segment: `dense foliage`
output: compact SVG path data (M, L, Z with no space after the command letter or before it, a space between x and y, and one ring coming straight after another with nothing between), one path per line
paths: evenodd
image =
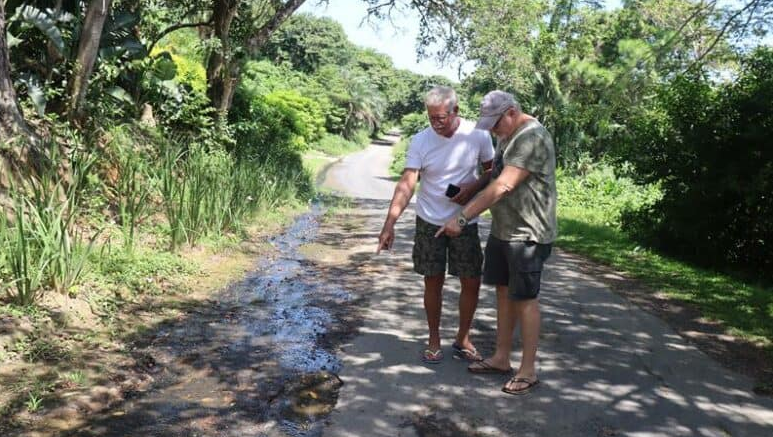
M743 58L738 76L732 82L716 85L707 77L682 75L662 86L650 105L631 120L629 134L621 145L627 153L627 159L636 165L638 176L645 181L661 181L664 197L651 207L628 216L624 227L646 240L669 251L712 266L731 266L745 270L754 269L770 278L773 267L773 225L763 218L773 213L773 119L770 103L773 99L773 50L764 47Z

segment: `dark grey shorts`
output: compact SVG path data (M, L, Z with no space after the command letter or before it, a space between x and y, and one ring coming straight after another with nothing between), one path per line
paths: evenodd
M542 244L534 242L514 241L504 241L489 235L485 252L485 261L483 283L496 286L508 286L510 299L523 300L536 298L540 292L541 275L544 263L551 254L552 244Z
M452 238L445 235L436 238L435 234L440 227L427 222L417 216L413 252L414 271L425 276L435 276L444 274L448 263L448 273L461 278L481 277L483 258L477 224L470 224L465 227L460 235Z

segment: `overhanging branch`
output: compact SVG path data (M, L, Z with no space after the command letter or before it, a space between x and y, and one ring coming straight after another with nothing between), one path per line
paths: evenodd
M204 22L190 23L180 23L169 27L162 31L151 44L148 49L148 54L150 54L159 41L165 36L170 33L183 28L197 27L201 27L205 26L208 27L212 25L212 19Z

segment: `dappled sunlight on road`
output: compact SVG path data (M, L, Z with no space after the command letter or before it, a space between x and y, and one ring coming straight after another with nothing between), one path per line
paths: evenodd
M409 208L398 223L396 242L392 251L375 256L376 241L388 201L356 198L352 214L362 226L346 235L320 236L332 245L355 239L358 249L351 253L347 262L361 266L370 275L369 288L360 290L367 303L362 307L363 323L356 336L341 346L343 387L325 436L522 436L703 435L764 436L773 431L773 399L753 395L751 380L722 368L658 319L608 289L603 283L585 274L582 261L557 249L548 263L541 296L543 326L538 363L541 386L524 397L509 396L499 391L508 376L474 375L466 371L467 363L451 358L451 346L457 321L458 279L449 276L446 281L441 329L445 359L435 366L422 363L419 356L425 345L427 332L422 303L423 288L421 278L411 270L413 215ZM493 289L484 285L471 339L485 356L493 352L496 321ZM520 353L517 337L512 362L517 366ZM481 231L484 241L489 229L484 222ZM436 434L425 434L429 430L442 430Z

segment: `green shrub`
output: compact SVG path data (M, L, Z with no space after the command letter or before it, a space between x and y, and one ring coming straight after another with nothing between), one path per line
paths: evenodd
M410 140L407 137L403 136L399 142L393 146L393 158L392 162L390 166L390 173L395 176L401 175L405 167L405 157Z
M173 88L161 87L158 92L154 105L155 113L165 137L183 143L195 142L201 144L210 149L223 148L233 143L232 130L224 123L218 124L214 117L215 111L212 107L208 97L203 93L178 85Z
M278 90L290 90L304 82L306 76L292 70L284 65L278 66L266 60L259 61L248 61L245 65L243 69L239 86L237 93L243 96L248 96L248 100L253 96L266 95Z
M168 59L174 64L173 73L168 79L174 79L177 83L182 84L198 92L206 93L206 70L203 64L203 60L192 47L179 47L183 42L180 37L181 35L174 36L174 41L170 40L163 44L157 44L150 55L153 58L160 58L162 54L166 53L169 55ZM198 40L195 33L191 34L188 36L194 40Z
M307 147L305 140L303 139L304 127L296 111L285 105L272 105L264 96L256 96L248 103L248 107L242 111L246 116L234 124L236 141L231 150L237 159L260 162L276 159L281 160L291 160Z
M302 96L298 92L290 90L277 90L265 96L266 102L269 104L282 107L289 112L293 111L298 121L299 134L307 144L320 139L325 132L325 119L319 104L315 101L309 98Z
M661 194L657 185L637 185L631 178L619 175L626 173L626 169L617 169L610 164L602 163L593 163L587 157L580 160L576 168L569 170L557 168L557 183L559 216L562 209L571 209L576 211L581 211L584 218L589 224L600 225L620 229L621 225L621 218L632 211L637 211L651 206L660 198Z
M734 82L718 85L703 77L680 76L662 87L646 111L642 111L630 121L630 135L621 139L621 153L634 163L640 179L646 181L661 181L664 196L651 208L626 217L624 228L663 250L711 267L740 269L759 277L773 278L773 222L763 219L773 214L773 169L773 111L769 110L773 97L773 48L760 48L745 59L739 76Z
M183 56L172 54L172 59L175 63L177 68L175 79L177 82L188 86L194 91L202 94L206 93L207 82L206 75L206 71L203 65L199 62Z
M425 113L414 113L403 116L400 122L403 137L411 137L429 126L427 117Z

